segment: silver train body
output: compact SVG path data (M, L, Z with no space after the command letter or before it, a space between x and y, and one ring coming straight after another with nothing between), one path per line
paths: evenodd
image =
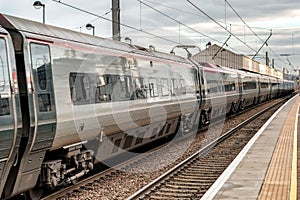
M51 189L61 184L71 183L91 170L95 161L104 161L122 152L128 151L156 140L181 131L185 132L195 130L208 124L215 117L237 112L251 105L293 92L293 82L260 75L243 71L230 69L205 63L198 63L192 60L143 48L80 33L6 15L0 15L0 62L0 196L5 199L25 192L30 199L38 198L40 189L46 187Z

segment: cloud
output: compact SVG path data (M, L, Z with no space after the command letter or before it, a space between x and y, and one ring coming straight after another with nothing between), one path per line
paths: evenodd
M288 65L285 58L281 59L278 55L284 53L295 54L289 58L294 66L300 66L300 32L299 24L300 18L300 7L298 2L293 0L254 0L248 1L232 0L228 1L234 9L259 36L261 39L258 38L248 29L225 1L215 0L200 0L202 1L191 0L204 12L229 30L241 40L245 42L254 49L258 49L263 43L269 35L271 28L273 33L268 43L272 50L265 46L261 52L269 51L271 56L278 60L281 65ZM128 25L151 33L159 36L167 38L167 40L160 39L125 27L121 27L121 36L129 36L136 44L147 47L150 44L156 45L156 49L168 52L176 42L197 44L200 48L204 48L208 40L221 45L230 34L192 6L185 0L141 0L146 3L175 19L179 21L183 24L174 21L152 9L140 3L136 0L125 0L121 2L121 22ZM111 23L101 19L95 20L96 17L68 7L50 0L42 0L46 5L46 23L79 31L82 25L82 32L91 33L84 28L85 23L92 22L96 29L96 35L104 37L111 37ZM42 21L42 11L34 9L32 5L35 0L13 0L7 1L1 0L0 12L37 21ZM61 0L61 1L96 14L101 15L111 10L111 0L94 1L88 0ZM232 36L229 41L230 47L238 53L249 54L254 52L245 45ZM197 30L197 32L185 27L185 25ZM111 13L104 17L111 18ZM173 40L175 43L168 41Z

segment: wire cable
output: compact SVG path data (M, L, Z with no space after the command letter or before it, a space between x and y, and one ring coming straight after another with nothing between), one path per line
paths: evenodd
M183 25L183 26L192 30L202 35L203 36L215 41L219 42L221 42L209 36L204 34L205 33L202 33L199 31L191 27L176 19L170 16L155 8L144 2L140 0L137 0L137 1L146 6L154 10L164 16L176 22L181 25Z
M268 48L272 53L274 56L278 58L278 60L279 60L284 63L285 63L271 48L267 45L267 41L265 41L254 31L253 30L243 19L239 14L232 6L228 1L229 0L225 0L225 1L233 11L240 19L247 27L255 36L263 42L263 44L266 44ZM259 51L260 51L262 47L257 51L256 55L257 55ZM272 34L272 29L270 30L271 32L270 37ZM268 39L270 38L269 36Z
M137 0L137 1L146 6L152 9L166 17L176 22L180 25L184 25L183 26L192 30L196 32L205 37L209 38L209 39L219 43L223 43L223 42L209 36L193 28L178 20L157 9L141 0ZM232 50L237 52L241 52L239 50L235 49L232 47L229 48ZM165 7L181 11L183 10L173 8L166 6ZM154 3L151 1L146 1L149 2ZM199 16L201 15L196 15ZM159 5L161 5L160 3ZM190 37L192 37L191 35Z
M86 24L91 23L99 19L99 17L96 17L96 18L81 26L72 28L70 29L80 29L86 25ZM113 11L111 10L109 11L108 11L102 15L101 14L102 17L107 15Z
M59 3L63 5L74 9L85 13L88 14L95 16L104 20L109 21L115 23L117 23L116 22L112 20L96 14L86 10L79 8L63 2L60 0L51 0L57 3ZM181 44L177 42L154 34L143 30L138 29L132 26L122 23L120 23L121 26L138 31L155 37L169 42L172 43L177 44Z
M257 51L251 47L246 43L239 38L225 27L218 22L210 16L205 12L203 11L197 6L189 0L187 0L192 6L202 13L211 20L217 24L231 35L236 38L236 39L242 43L250 49L255 52Z

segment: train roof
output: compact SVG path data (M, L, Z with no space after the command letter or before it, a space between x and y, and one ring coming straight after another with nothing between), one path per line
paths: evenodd
M186 63L190 63L187 59L182 57L162 52L154 51L150 49L113 40L91 35L67 29L50 25L37 22L4 14L0 14L0 26L8 30L16 30L21 32L27 35L36 35L42 37L47 37L59 39L91 45L104 48L142 55L155 57L172 61Z

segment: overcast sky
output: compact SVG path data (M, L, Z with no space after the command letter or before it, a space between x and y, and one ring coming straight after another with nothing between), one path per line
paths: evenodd
M133 44L144 46L154 45L157 50L168 52L178 43L198 45L202 50L209 41L214 44L222 45L226 41L231 31L232 35L227 44L229 49L237 53L247 55L251 58L270 35L270 31L272 28L272 35L267 44L260 52L256 59L261 62L267 50L271 59L275 58L275 65L278 70L284 67L291 71L293 70L288 61L296 68L300 68L300 5L298 1L294 0L227 0L228 4L223 0L191 0L201 11L198 10L185 0L141 0L143 4L136 0L120 0L121 16L121 23L145 32L141 32L127 27L121 26L121 36L123 42L125 37L130 37ZM53 25L87 33L92 33L85 29L86 23L92 23L95 27L96 36L111 38L111 22L104 20L51 0L41 0L46 6L46 23ZM32 7L34 0L0 0L0 12L6 14L42 22L42 10L37 10ZM104 17L111 19L111 0L60 0L65 3ZM154 8L169 16L169 18L158 12L152 8ZM211 19L201 12L206 13ZM162 38L153 36L154 34Z

